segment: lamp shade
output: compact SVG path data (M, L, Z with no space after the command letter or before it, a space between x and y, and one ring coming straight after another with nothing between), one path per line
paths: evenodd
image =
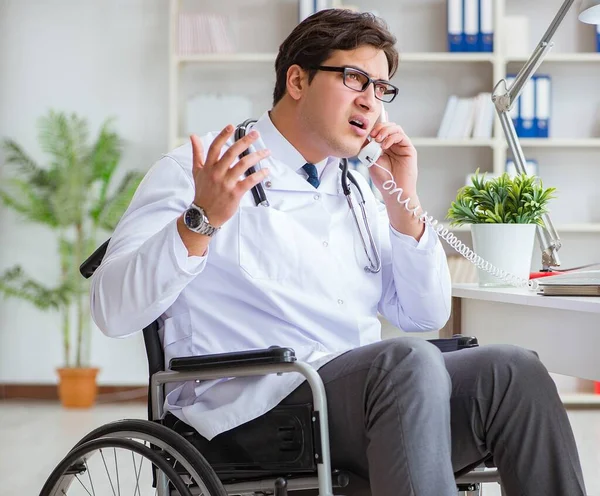
M600 24L600 0L582 0L578 18L581 22L592 24Z

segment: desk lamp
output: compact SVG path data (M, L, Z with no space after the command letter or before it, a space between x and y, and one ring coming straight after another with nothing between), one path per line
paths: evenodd
M499 81L494 88L492 98L504 132L509 147L513 155L517 172L526 173L525 164L526 160L511 118L509 113L514 103L520 95L526 83L533 75L542 62L546 54L553 46L551 39L575 0L565 0L563 4L527 62L522 67L511 86L507 87L506 79ZM538 243L542 251L542 272L551 271L552 267L560 266L558 251L562 245L558 234L552 223L548 214L542 216L545 227L538 226L536 234ZM600 24L600 0L582 0L578 18L581 22L592 24Z

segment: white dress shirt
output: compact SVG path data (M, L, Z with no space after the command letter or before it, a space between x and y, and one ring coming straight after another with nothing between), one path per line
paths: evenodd
M420 241L392 230L384 205L376 200L363 176L355 174L365 195L367 213L382 262L382 270L376 274L364 271L367 261L356 226L342 191L338 158L329 158L324 162L318 190L308 183L302 167L307 161L275 128L266 112L255 126L261 136L254 148L269 148L272 154L260 164L271 170L263 184L271 207L255 207L251 193L245 195L237 212L214 237L204 257L190 257L177 231L176 220L194 200L191 144L187 144L162 157L147 173L111 238L104 260L92 278L91 308L94 321L105 334L116 337L128 336L159 319L167 367L172 357L220 353L261 348L277 345L294 348L298 360L307 361L317 368L343 352L382 339L378 311L392 323L406 331L428 331L442 328L450 314L451 285L445 254L434 231L428 227ZM171 385L166 400L166 408L199 431L208 439L268 412L304 381L303 376L294 373ZM202 137L205 156L216 133Z

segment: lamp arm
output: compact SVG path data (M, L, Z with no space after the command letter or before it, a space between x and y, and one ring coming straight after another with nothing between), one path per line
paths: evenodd
M562 22L575 0L565 0L558 12L528 60L520 70L511 86L507 87L506 80L499 81L493 89L492 100L496 109L508 146L512 153L515 162L515 166L518 173L526 173L526 160L511 118L509 113L514 103L521 93L525 85L531 78L542 62L545 56L552 46L551 39ZM545 227L538 226L536 236L542 252L542 270L548 270L554 267L560 266L558 251L562 245L558 234L548 214L542 216Z

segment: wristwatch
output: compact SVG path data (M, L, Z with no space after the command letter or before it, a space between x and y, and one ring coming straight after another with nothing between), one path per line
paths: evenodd
M209 236L213 236L220 228L211 226L204 210L193 202L190 207L184 212L183 221L187 228L196 233Z

